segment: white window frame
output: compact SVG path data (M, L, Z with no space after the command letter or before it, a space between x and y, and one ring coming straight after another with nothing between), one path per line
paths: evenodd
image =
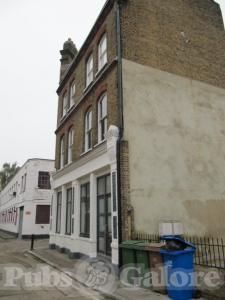
M92 149L92 110L90 109L86 112L85 119L85 152L91 149Z
M100 98L98 102L98 144L106 139L107 129L107 93L104 93Z
M66 210L65 227L65 234L67 235L71 235L72 233L72 204L73 192L72 187L66 190Z
M72 128L71 127L68 133L68 164L72 162L72 154L73 150L74 138L74 129Z
M60 168L63 168L64 166L65 155L63 154L65 154L64 143L64 136L63 136L60 141Z
M22 176L21 180L21 184L20 193L24 192L23 191L24 180L24 176Z
M63 96L63 100L62 107L63 105L62 110L62 117L66 115L68 107L68 96L67 91Z
M99 71L106 65L107 61L107 37L106 32L102 37L98 45L98 71Z
M74 80L70 86L69 101L69 110L75 103L75 99L76 89L76 85Z
M24 177L24 179L23 192L25 192L26 186L26 182L27 174L25 172Z
M86 63L86 87L90 85L91 83L92 81L93 83L94 73L94 68L93 53L91 53Z

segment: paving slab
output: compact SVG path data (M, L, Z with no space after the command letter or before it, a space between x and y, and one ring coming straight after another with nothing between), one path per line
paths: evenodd
M33 251L29 251L30 254L41 260L62 272L68 273L69 272L73 279L80 281L84 285L89 283L87 277L85 282L83 279L85 277L81 274L85 272L80 266L80 260L74 259L70 259L65 253L61 253L55 250L46 249L42 248L43 249L36 249ZM168 300L169 298L165 295L154 292L149 289L135 288L125 288L117 278L116 285L112 291L102 290L102 294L106 299L129 300L137 299L142 300ZM81 264L84 269L85 269L83 261ZM108 281L113 281L114 279L113 277ZM203 297L199 299L204 300Z
M46 286L46 282L44 281L44 277L41 277L42 280L41 285L36 287L24 284L26 275L33 274L30 276L39 276L38 272L41 267L46 268L46 266L51 274L56 274L61 279L61 273L43 262L41 262L28 254L27 252L30 247L30 241L24 240L10 239L0 243L0 299L4 300L64 300L68 299L91 300L96 300L101 299L83 287L78 285L76 281L68 281L65 275L64 279L71 283L67 288L60 287L58 284L53 285L50 287ZM17 281L13 275L18 275L16 274L7 273L7 268L10 268L16 269L17 268L24 272ZM48 240L40 240L35 242L36 249L42 249L48 245ZM16 286L15 288L10 285L11 279ZM6 275L9 281L8 283L6 280Z

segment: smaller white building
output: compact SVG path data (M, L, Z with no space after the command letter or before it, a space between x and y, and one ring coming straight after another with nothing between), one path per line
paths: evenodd
M14 234L20 238L24 238L29 237L33 234L39 236L49 236L50 210L52 197L51 182L51 174L54 170L54 160L38 159L28 159L18 172L1 192L0 195L0 230L2 230Z

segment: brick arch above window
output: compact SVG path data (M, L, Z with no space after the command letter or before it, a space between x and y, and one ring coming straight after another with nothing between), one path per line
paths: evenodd
M98 45L104 35L107 34L107 25L106 23L102 25L102 26L98 31L96 35L96 41L97 45Z
M99 99L102 95L103 94L107 92L107 89L108 87L106 82L105 84L101 85L97 90L95 94L96 100L99 101Z
M94 46L92 43L91 47L90 45L85 54L85 64L87 62L90 56L90 55L94 53Z

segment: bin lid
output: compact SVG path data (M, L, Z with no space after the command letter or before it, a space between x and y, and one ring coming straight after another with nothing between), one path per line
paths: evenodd
M135 249L140 250L148 250L150 243L145 241L138 241L140 242L134 245Z
M150 243L148 246L149 251L154 252L159 252L161 248L163 248L165 245L165 243L161 242L159 243Z
M183 255L186 254L190 254L195 252L195 249L193 248L188 248L184 250L174 250L176 251L172 250L164 249L160 249L160 254L164 255L177 256Z
M173 240L174 241L178 241L185 245L185 246L190 247L194 249L196 249L195 245L189 242L184 240L183 238L176 236L165 236L161 238L162 240L169 241Z
M135 246L140 243L142 243L145 241L132 240L129 240L125 241L120 244L120 248L128 248L133 249L134 247Z

